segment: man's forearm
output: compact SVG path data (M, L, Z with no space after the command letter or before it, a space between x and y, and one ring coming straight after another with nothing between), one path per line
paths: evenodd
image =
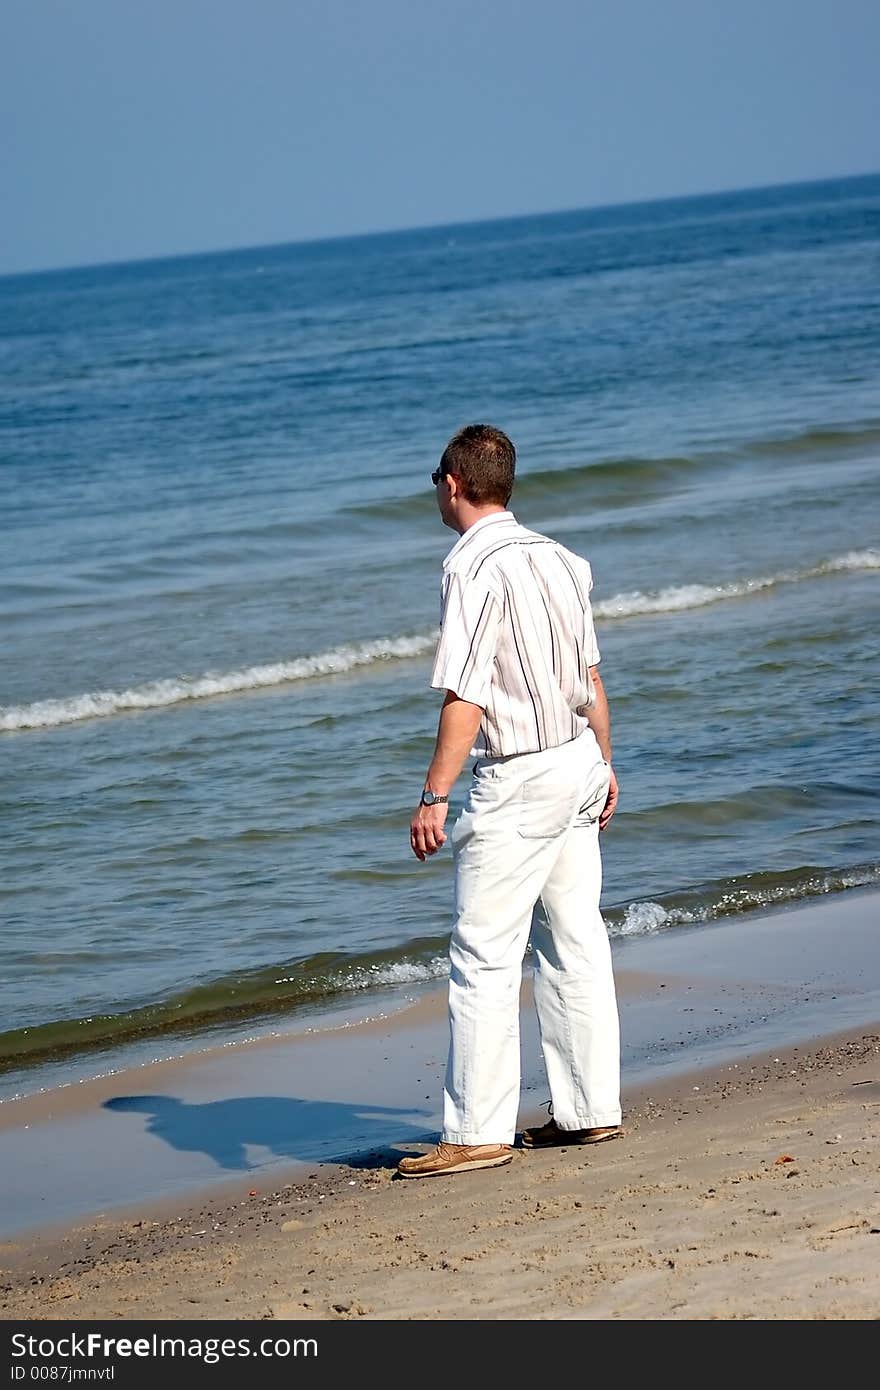
M434 754L426 778L426 788L443 798L448 797L476 736L483 713L481 707L462 700L452 691L448 691L441 711ZM411 848L420 862L438 852L446 842L445 825L448 812L448 801L444 801L426 805L420 802L411 820L410 833Z
M426 778L426 787L439 795L448 795L459 774L473 744L484 712L481 707L462 700L449 690L441 710L434 754Z
M596 738L603 757L610 764L612 760L610 722L610 716L607 699L601 677L597 667L591 667L590 672L593 682L596 696L595 703L585 711L588 722Z

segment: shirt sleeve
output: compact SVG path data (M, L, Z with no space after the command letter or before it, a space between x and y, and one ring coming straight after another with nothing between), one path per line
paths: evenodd
M441 630L431 678L432 688L450 690L463 700L486 709L501 625L502 613L500 602L494 593L485 586L453 573L444 577L441 596Z
M599 664L601 656L597 641L593 619L592 606L588 597L585 604L584 621L584 653L587 665L589 667ZM588 595L592 589L593 583L591 566L586 561L587 581L586 587Z

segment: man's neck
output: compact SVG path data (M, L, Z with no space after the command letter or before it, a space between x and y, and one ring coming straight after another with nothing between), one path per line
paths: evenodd
M481 508L469 506L463 508L456 520L455 528L460 535L464 535L472 527L489 516L499 515L505 512L507 508L496 504Z

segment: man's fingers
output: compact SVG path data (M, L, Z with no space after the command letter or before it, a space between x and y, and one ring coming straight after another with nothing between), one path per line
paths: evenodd
M433 825L430 816L423 812L417 812L411 822L410 832L411 848L419 860L423 862L425 858L438 852L446 842L447 837L442 827L445 820L445 807L441 817Z
M617 780L612 772L608 794L605 805L599 817L599 827L600 831L605 829L615 812L618 801L619 792Z
M446 840L444 832L440 829L431 827L426 827L424 837L424 846L427 854L434 854L442 847Z
M414 821L411 825L411 848L418 859L423 863L426 856L424 841L423 828L418 821Z
M441 845L445 840L445 835L438 843L431 828L420 823L415 823L411 829L411 845L414 852L420 861L424 862L425 858L437 852Z

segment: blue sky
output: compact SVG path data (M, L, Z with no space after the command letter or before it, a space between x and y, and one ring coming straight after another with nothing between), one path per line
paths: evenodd
M880 6L873 0L438 0L4 0L0 14L0 272L336 235L872 171L880 168Z

